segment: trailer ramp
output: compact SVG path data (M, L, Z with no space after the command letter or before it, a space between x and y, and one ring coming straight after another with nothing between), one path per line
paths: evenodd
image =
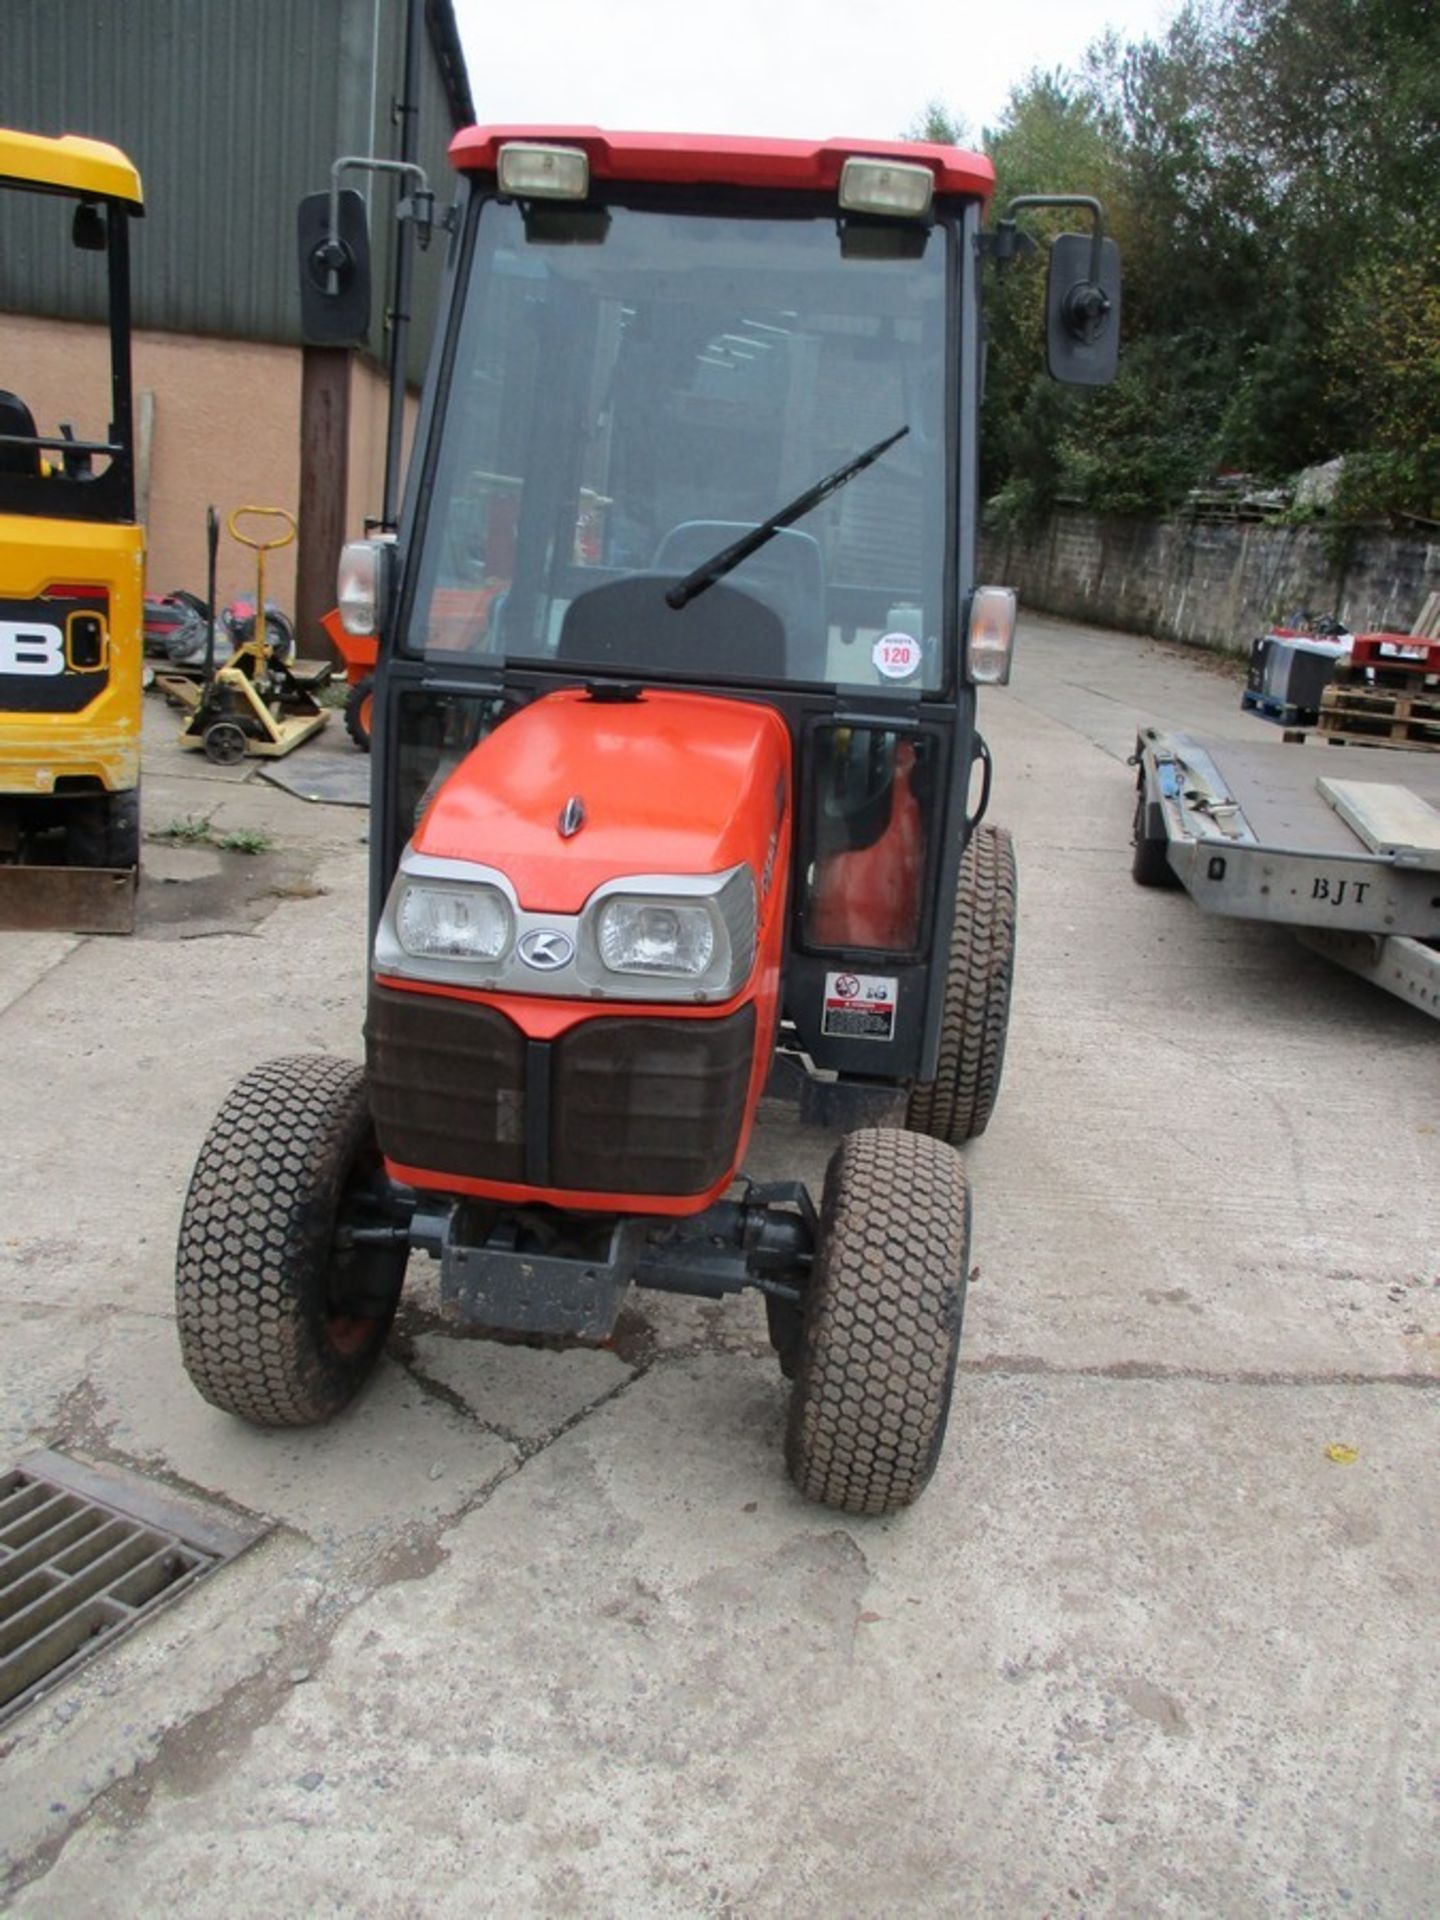
M1137 738L1137 837L1162 850L1169 870L1202 909L1218 914L1294 927L1307 944L1440 1018L1440 758L1381 748L1331 750L1294 743L1235 742L1151 728Z

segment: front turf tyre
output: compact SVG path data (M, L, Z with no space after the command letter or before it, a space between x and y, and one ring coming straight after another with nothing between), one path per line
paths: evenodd
M935 1080L911 1085L905 1127L958 1147L984 1133L998 1096L1004 1060L1015 959L1017 899L1016 863L1012 835L1002 827L981 824L974 830L962 858L948 962L939 1056Z
M298 1426L322 1422L347 1405L374 1367L399 1298L407 1255L406 1245L353 1245L350 1229L386 1224L384 1174L372 1127L363 1068L339 1059L316 1055L277 1059L247 1073L225 1100L202 1146L185 1201L177 1246L176 1301L182 1360L195 1387L212 1404L261 1426Z
M786 1464L804 1496L853 1515L883 1515L913 1503L931 1478L940 1454L953 1390L968 1272L971 1204L963 1165L952 1147L922 1135L889 1128L861 1130L846 1136L829 1163L788 1428Z
M369 752L371 748L372 721L375 689L375 675L368 674L349 688L344 708L344 724L353 743L362 751Z

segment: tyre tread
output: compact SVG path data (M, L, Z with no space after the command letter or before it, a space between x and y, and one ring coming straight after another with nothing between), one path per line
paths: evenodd
M1132 832L1133 847L1131 869L1134 882L1141 887L1159 889L1175 889L1182 883L1170 865L1167 852L1168 842L1163 836L1158 838L1146 834L1147 810L1144 786L1138 792Z
M971 1204L963 1164L950 1146L922 1135L886 1128L860 1130L846 1137L830 1162L787 1438L787 1463L803 1495L849 1513L875 1516L910 1505L929 1481L940 1455L953 1391L968 1269Z
M351 741L364 752L371 752L371 733L366 721L366 704L374 700L375 674L367 674L349 688L344 707L344 724Z
M226 1098L201 1147L184 1203L177 1248L176 1301L182 1360L194 1385L210 1403L261 1426L303 1426L327 1419L348 1402L373 1367L389 1321L380 1318L360 1350L342 1355L327 1341L318 1308L325 1294L334 1218L345 1175L370 1131L363 1067L331 1056L307 1055L275 1059L246 1073Z
M963 855L949 955L939 1058L935 1079L912 1085L905 1124L912 1131L959 1146L985 1133L997 1099L1003 1070L1013 978L1017 911L1016 867L1012 835L1003 827L983 824L974 831Z

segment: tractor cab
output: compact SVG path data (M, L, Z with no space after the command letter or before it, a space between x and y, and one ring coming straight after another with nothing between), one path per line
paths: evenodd
M326 1124L353 1140L353 1166L330 1173L339 1226L317 1286L335 1323L370 1329L351 1349L331 1338L323 1390L295 1374L285 1393L313 1419L347 1396L374 1355L410 1249L436 1257L450 1310L486 1327L604 1339L631 1284L710 1294L758 1288L783 1370L795 1381L787 1455L803 1491L852 1512L886 1512L916 1497L937 1461L954 1375L968 1259L969 1197L957 1147L986 1127L1003 1061L1014 936L1014 862L1008 834L984 823L989 760L976 728L976 687L1008 677L1015 596L976 582L977 444L988 161L950 148L472 129L452 146L462 189L449 224L447 290L398 526L345 550L339 610L348 631L378 637L367 1052ZM207 1187L182 1228L182 1339L200 1390L249 1418L274 1418L275 1389L245 1386L200 1335L233 1279L208 1278L215 1199ZM744 1179L745 1154L766 1088L798 1097L804 1116L843 1131L819 1206L797 1183L761 1189ZM1110 352L1118 287L1097 225L1051 306L1052 364L1087 379ZM211 1139L218 1169L240 1129L318 1124L338 1064L287 1062L242 1083ZM349 331L366 262L337 190L302 222L302 268Z
M470 190L455 236L448 345L429 396L390 604L376 909L437 783L499 717L567 685L592 688L575 727L635 727L687 689L767 707L785 722L783 790L765 818L767 888L784 897L782 1033L820 1069L894 1082L922 1073L935 1047L926 956L956 882L974 737L974 690L960 644L974 586L972 426L979 380L975 233L990 181L987 163L948 153L940 163L735 142L685 152L666 142L513 142L487 133L456 142ZM680 806L709 776L699 708L655 801ZM837 993L835 977L865 976L869 1001Z

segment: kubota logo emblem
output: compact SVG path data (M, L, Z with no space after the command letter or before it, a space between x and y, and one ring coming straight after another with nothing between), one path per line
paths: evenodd
M553 971L564 967L574 955L574 945L570 938L562 932L546 929L537 929L524 934L519 943L520 958L528 965L538 970Z
M43 676L55 676L65 673L64 636L61 628L47 623L0 621L0 674Z

